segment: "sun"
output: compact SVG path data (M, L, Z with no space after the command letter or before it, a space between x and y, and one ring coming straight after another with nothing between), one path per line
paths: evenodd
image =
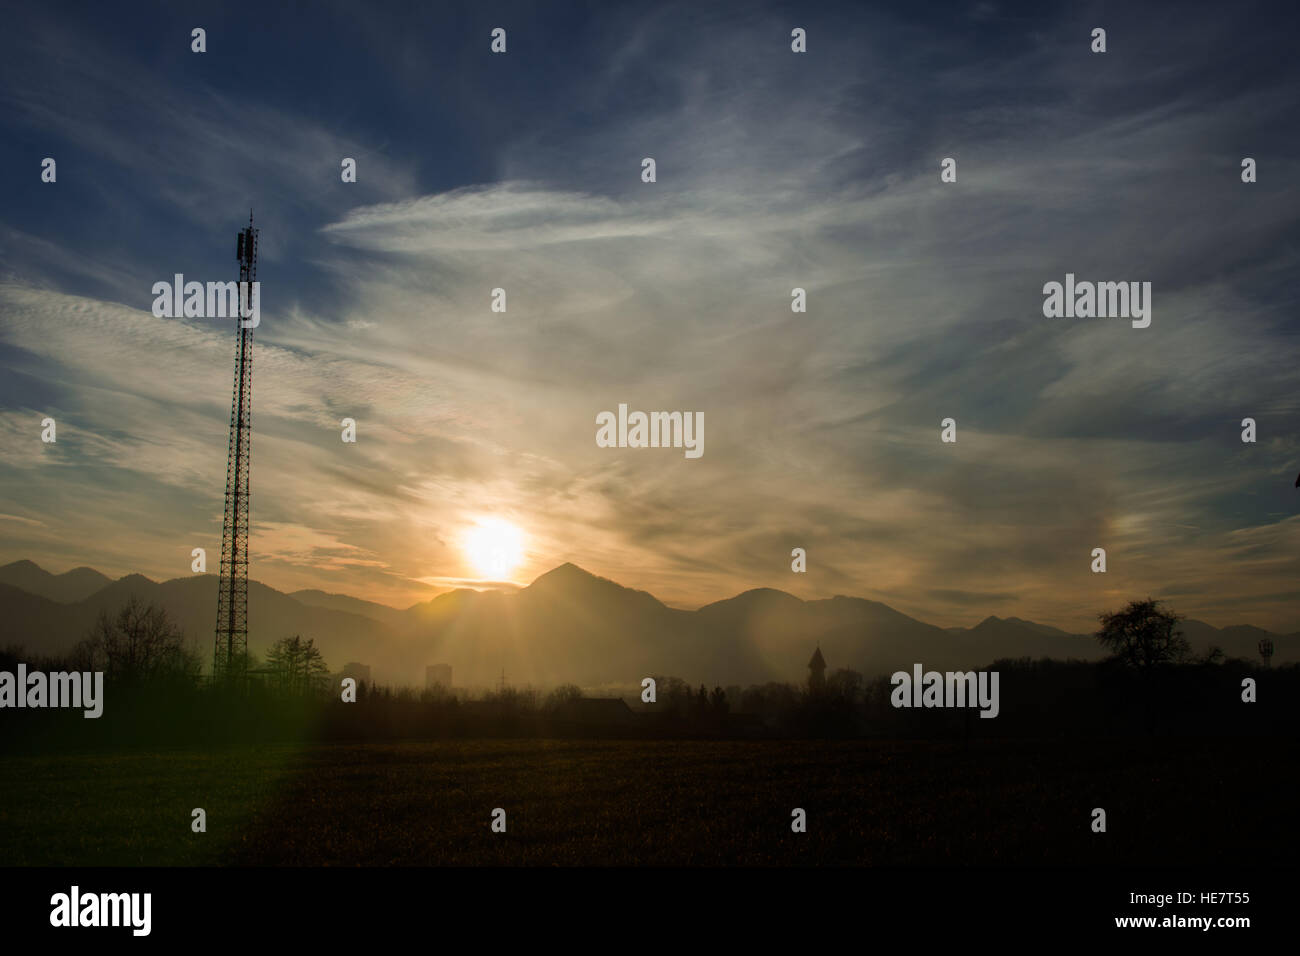
M482 518L464 534L463 547L466 557L481 577L490 580L506 580L524 558L523 533L518 527L506 521L495 518Z

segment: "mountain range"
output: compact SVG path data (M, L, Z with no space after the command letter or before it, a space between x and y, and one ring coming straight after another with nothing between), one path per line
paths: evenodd
M803 680L812 651L819 646L830 670L847 666L870 676L910 669L915 662L940 670L979 668L1004 657L1099 659L1103 652L1095 638L1016 618L989 617L970 628L940 628L908 616L880 602L843 596L806 601L779 590L758 588L692 611L669 607L647 592L630 589L566 562L517 591L456 589L403 610L345 595L308 590L285 593L252 580L249 586L250 650L261 653L279 637L297 634L314 639L333 670L354 661L370 665L376 681L423 686L425 664L450 663L456 686L492 686L504 670L509 684L546 687L569 682L585 687L638 684L643 676L671 675L708 686ZM88 633L100 611L114 611L132 595L163 607L207 661L215 627L216 575L195 575L157 583L136 573L114 580L88 567L53 575L28 560L0 566L0 646L21 646L31 656L64 653ZM1276 664L1300 660L1300 634L1277 635L1249 626L1218 628L1194 619L1180 625L1197 654L1216 644L1229 656L1257 659L1259 639L1273 638Z

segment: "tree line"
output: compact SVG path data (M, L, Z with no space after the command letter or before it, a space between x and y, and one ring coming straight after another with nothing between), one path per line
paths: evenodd
M33 661L14 648L0 654L0 669L10 670L21 659L33 670L103 670L111 687L104 719L64 722L71 739L86 740L95 734L121 742L156 740L169 733L182 742L222 736L235 740L297 738L309 733L320 739L377 739L401 737L490 736L954 737L1265 732L1299 714L1300 667L1265 669L1252 662L1226 659L1218 648L1195 658L1178 628L1179 617L1151 598L1099 616L1097 639L1111 654L1102 662L1018 659L990 662L1001 675L1001 714L983 721L973 709L900 709L892 707L890 677L869 678L850 668L837 669L816 687L775 681L759 685L706 688L671 675L656 675L657 700L651 705L629 696L630 719L608 723L575 721L571 706L584 692L568 684L545 693L530 687L505 687L471 701L440 688L425 690L360 684L356 703L341 703L326 662L312 641L295 634L278 640L261 659L252 657L248 692L232 702L208 691L198 656L163 610L132 599L115 613L102 612L88 636L64 660ZM1241 688L1246 679L1265 685L1257 703L1245 704ZM29 711L21 718L29 724L58 718Z

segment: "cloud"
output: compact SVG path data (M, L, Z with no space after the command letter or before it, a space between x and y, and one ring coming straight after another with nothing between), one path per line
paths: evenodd
M1295 331L1286 285L1295 268L1291 149L1274 149L1257 190L1236 180L1236 154L1294 110L1294 87L1274 82L1202 97L1180 27L1161 66L1118 54L1089 74L1073 54L1067 24L1023 45L1003 36L976 57L964 36L872 16L865 34L811 22L809 57L789 55L785 20L763 10L721 32L683 30L698 14L685 7L635 20L583 71L560 71L509 136L476 127L497 175L430 187L412 153L365 146L328 118L255 103L208 82L173 91L97 49L60 82L101 92L71 105L31 81L8 94L24 125L83 142L132 175L163 169L153 193L188 233L210 210L262 189L282 194L264 224L266 313L254 342L254 566L275 586L324 587L402 605L475 578L456 542L475 514L496 514L525 528L531 544L516 584L566 560L690 607L754 586L782 587L808 597L860 593L937 624L970 624L995 610L1086 631L1100 609L1162 587L1197 617L1287 627L1296 507L1274 476L1297 457ZM10 396L0 418L0 479L18 490L11 509L60 533L116 543L118 565L162 577L190 547L219 541L233 336L205 320L161 320L123 303L165 257L156 237L130 283L96 294L73 295L60 277L112 287L115 271L41 237L0 293L0 360L41 370L41 397ZM1117 320L1045 320L1041 286L1069 272L1084 278L1152 281L1155 319L1146 331ZM594 416L623 402L643 410L703 411L707 451L695 462L670 449L597 449ZM365 189L331 194L338 155L361 155ZM49 410L61 420L58 450L37 448L31 421ZM963 30L1005 20L993 4L976 4ZM1258 418L1261 443L1241 445L1239 420ZM958 184L939 182L939 159L958 158ZM405 76L423 68L401 42L395 55ZM1090 573L1091 548L1107 547L1110 571ZM659 160L659 182L640 182L641 157ZM791 548L808 549L809 573L790 572ZM957 444L939 442L939 421L957 419ZM790 312L792 287L808 290L808 313ZM357 419L358 443L340 442L341 418ZM507 312L489 311L492 289L507 290ZM150 522L121 536L114 529L146 512ZM139 149L143 128L156 129L156 148ZM1151 37L1152 25L1136 22L1127 37ZM16 244L34 231L8 226Z

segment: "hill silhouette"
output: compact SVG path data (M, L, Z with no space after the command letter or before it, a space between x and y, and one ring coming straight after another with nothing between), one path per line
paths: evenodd
M249 592L250 648L259 654L280 637L296 633L314 639L335 671L350 660L370 664L375 680L421 686L427 663L450 663L456 686L491 686L504 669L510 684L634 685L648 675L671 675L708 686L804 680L808 658L819 645L832 671L845 666L872 675L910 669L916 661L935 669L978 668L1004 657L1100 659L1103 651L1092 637L1016 618L987 617L971 628L942 628L914 619L880 602L845 596L806 601L779 590L760 587L691 611L669 607L647 592L628 588L566 562L516 591L456 589L405 609L312 589L287 594L252 580ZM0 615L6 623L4 643L23 645L30 654L63 654L88 632L100 610L115 611L132 595L164 607L207 661L215 625L215 575L197 575L158 583L135 573L114 581L88 568L53 576L28 560L0 567ZM1258 639L1267 636L1275 640L1277 664L1297 659L1300 635L1275 635L1247 625L1219 628L1191 619L1181 625L1197 654L1216 644L1229 655L1256 659Z
M6 584L59 603L68 603L85 599L112 582L109 577L88 567L81 567L56 575L44 570L33 562L25 559L0 567L0 584Z

